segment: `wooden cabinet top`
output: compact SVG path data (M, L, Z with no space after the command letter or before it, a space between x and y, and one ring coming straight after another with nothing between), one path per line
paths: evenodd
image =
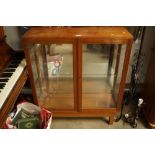
M60 28L41 27L35 27L33 28L32 28L25 33L23 37L23 40L25 44L29 43L46 42L55 40L61 40L65 41L73 40L78 38L92 42L93 40L97 42L97 41L101 40L101 42L110 43L126 43L133 38L131 34L123 27L72 27L66 28L68 27Z

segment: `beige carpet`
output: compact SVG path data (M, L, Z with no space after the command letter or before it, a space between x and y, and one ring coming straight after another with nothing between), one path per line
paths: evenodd
M119 122L115 122L111 125L108 124L108 117L104 117L102 118L53 118L51 126L51 129L134 129L127 123L123 122L122 118ZM136 129L146 129L147 127L147 123L146 123L144 118L140 118L139 117L137 125L138 124ZM129 113L134 112L135 107L134 104L130 103L130 104L124 107L123 113Z
M109 125L106 118L57 118L53 119L51 126L51 129L132 129L132 128L129 124L125 123L121 120L118 122L114 122L113 125ZM136 129L145 129L146 127L142 120L140 120L139 119L138 124Z

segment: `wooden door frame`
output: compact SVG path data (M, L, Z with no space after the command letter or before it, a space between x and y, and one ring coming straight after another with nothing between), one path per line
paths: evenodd
M133 41L132 39L125 41L127 40L116 40L118 39L109 40L105 38L106 39L101 39L87 38L83 38L85 39L79 38L77 42L78 46L78 80L78 101L79 99L78 111L80 112L84 111L83 112L89 111L92 109L83 109L82 111L82 63L83 58L82 54L83 54L82 48L83 44L118 44L119 46L118 50L120 53L121 47L124 43L126 45L126 49L125 53L123 66L121 78L121 83L120 81L119 87L118 98L116 102L116 109L118 113L121 109L122 103L124 90L125 86L125 84L128 68L130 57L131 50ZM93 109L94 112L101 111L99 110L104 110L107 108L102 108L104 109ZM118 59L117 61L117 65L115 69L116 69L118 73ZM119 59L119 56L116 58ZM111 109L113 109L112 107Z
M32 66L31 60L29 52L29 48L28 46L35 44L50 44L48 43L55 44L72 44L73 56L73 79L74 95L74 108L72 109L67 109L69 108L63 109L55 109L52 111L78 111L78 80L78 68L77 61L78 63L77 48L77 43L76 39L59 39L55 38L57 39L43 40L37 40L33 42L29 42L29 40L28 39L25 43L24 41L24 50L27 63L28 73L29 71L30 80L34 102L37 105L39 105L39 103L35 88L34 78Z
M122 105L122 103L124 91L123 91L125 87L125 85L128 69L129 63L131 51L132 47L133 39L130 40L129 39L126 45L126 49L124 59L123 67L122 71L121 80L119 87L118 97L117 102L117 111L120 112Z

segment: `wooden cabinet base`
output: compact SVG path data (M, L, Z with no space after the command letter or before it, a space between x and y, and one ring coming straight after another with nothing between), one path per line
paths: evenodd
M79 112L71 111L53 111L52 113L53 117L57 118L61 118L62 116L62 118L67 117L65 118L72 117L79 117L77 118L82 117L100 117L109 116L109 124L113 124L114 120L114 116L116 115L116 110L115 108L111 108L109 109L103 110L105 109L99 110L84 110Z

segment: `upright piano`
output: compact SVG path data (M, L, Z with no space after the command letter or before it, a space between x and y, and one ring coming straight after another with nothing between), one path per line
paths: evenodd
M3 128L3 126L5 122L9 112L11 111L14 106L15 103L28 77L27 71L25 57L24 59L24 54L21 52L14 51L6 42L6 37L4 34L3 27L0 27L0 128Z

